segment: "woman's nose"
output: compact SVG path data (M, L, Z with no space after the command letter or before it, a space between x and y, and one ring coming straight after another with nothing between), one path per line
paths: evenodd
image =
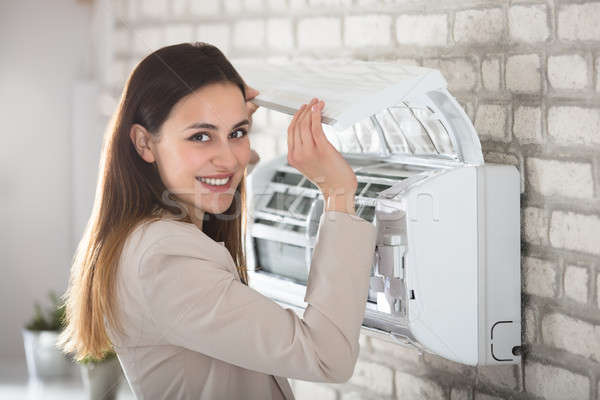
M213 157L213 164L218 167L224 170L232 171L238 166L239 162L230 144L226 141L223 141L219 147Z

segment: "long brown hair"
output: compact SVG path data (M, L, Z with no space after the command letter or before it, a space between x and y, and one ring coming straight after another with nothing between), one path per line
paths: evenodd
M133 123L140 124L155 136L175 104L185 96L211 83L228 82L236 84L246 99L244 81L219 49L206 43L197 42L180 44L164 47L146 56L134 69L127 80L118 105L104 136L96 195L91 215L73 258L68 289L63 296L66 305L65 328L59 338L58 344L65 353L74 353L75 360L80 361L86 356L100 358L113 347L105 329L105 320L122 333L122 328L115 302L117 268L123 245L128 234L141 222L160 219L163 212L180 215L182 210L169 196L169 192L161 180L155 164L144 161L135 150L129 135ZM245 174L235 193L234 199L224 218L206 213L202 230L216 241L223 241L230 252L244 284L249 284L243 250L246 225ZM186 214L181 220L191 223L190 216Z

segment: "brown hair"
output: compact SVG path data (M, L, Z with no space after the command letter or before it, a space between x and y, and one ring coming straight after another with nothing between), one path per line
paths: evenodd
M160 219L162 212L167 211L173 214L180 214L181 208L169 198L170 194L160 178L155 164L144 161L136 151L129 135L132 125L137 122L153 135L157 134L175 104L185 96L211 83L230 82L238 86L246 99L245 82L218 48L205 43L198 42L180 44L164 47L146 56L134 69L127 80L118 106L109 124L104 137L96 195L91 215L73 258L68 289L63 296L66 305L65 328L59 338L58 344L64 352L75 352L74 357L78 362L86 356L100 358L113 347L105 329L105 320L122 332L115 301L116 275L121 251L127 235L142 222ZM222 218L206 213L202 230L216 241L223 241L230 252L244 284L248 284L242 229L246 230L245 174L236 190L233 202ZM185 214L182 220L191 223L189 215Z

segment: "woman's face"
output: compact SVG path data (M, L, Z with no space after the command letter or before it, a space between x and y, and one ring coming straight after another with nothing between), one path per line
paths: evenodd
M220 214L227 210L234 199L234 193L243 176L251 154L250 144L248 136L249 118L245 100L239 87L232 83L214 83L206 86L181 99L172 109L167 119L160 128L158 142L149 141L152 157L156 161L160 176L166 188L174 194L179 202L185 205L193 220L201 218L204 212Z

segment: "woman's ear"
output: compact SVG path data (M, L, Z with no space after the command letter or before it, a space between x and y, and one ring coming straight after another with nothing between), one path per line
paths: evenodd
M151 141L151 134L142 126L138 124L133 124L130 131L130 138L136 150L142 159L149 163L155 162L155 157L153 152L149 144Z

